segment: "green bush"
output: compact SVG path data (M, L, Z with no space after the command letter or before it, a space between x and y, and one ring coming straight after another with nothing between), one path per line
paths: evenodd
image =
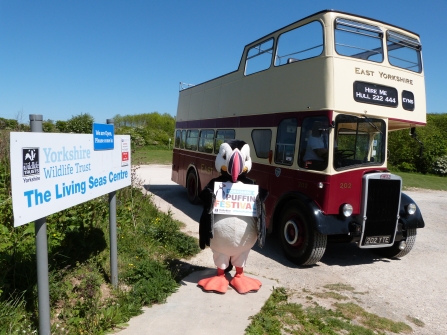
M146 145L146 143L144 137L137 128L125 127L120 128L116 129L115 133L118 135L130 135L131 141L131 146L132 148L139 147Z
M65 132L70 133L77 133L81 134L82 133L87 134L92 133L93 121L94 121L93 117L89 114L88 113L84 114L81 113L80 115L74 116L66 122Z
M140 258L140 260L134 264L129 265L129 269L126 275L126 282L133 286L132 294L145 305L150 305L154 303L161 303L165 301L167 297L178 289L178 285L172 276L171 272L166 265L149 258Z
M417 128L417 138L423 143L422 154L420 144L415 140L411 138L409 129L390 132L388 139L388 164L400 171L406 172L433 173L436 162L439 158L447 155L447 114L427 114L427 126Z
M443 156L436 159L433 165L433 173L438 175L445 176L447 175L447 156Z
M67 127L67 121L56 121L55 126L59 132L66 133L68 132Z
M58 131L58 129L56 125L53 120L45 120L47 121L43 121L42 126L44 132L46 132L53 133Z
M117 114L114 118L117 134L130 134L132 138L132 144L138 146L146 145L169 146L169 139L173 137L175 126L175 118L166 113L162 115L157 112L149 113L142 114L121 116ZM143 138L145 144L141 141L140 136Z
M19 294L15 297L4 300L0 300L0 335L7 335L15 333L20 334L31 334L35 328L33 323L27 316L26 306L26 302L23 297L23 294Z

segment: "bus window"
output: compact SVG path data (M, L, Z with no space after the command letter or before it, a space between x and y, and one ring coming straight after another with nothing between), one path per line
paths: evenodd
M300 143L299 162L299 166L311 170L316 170L321 171L326 169L328 164L329 132L328 121L326 117L322 116L315 117L309 117L303 120Z
M273 38L263 42L251 48L248 52L246 60L245 69L245 75L249 75L269 68L270 67L273 51Z
M216 135L215 145L214 149L214 153L218 153L221 144L228 141L230 139L235 139L235 130L217 130Z
M376 62L383 62L383 54L382 39L383 33L379 27L366 24L354 21L338 18L335 25L335 48L337 53L341 55Z
M275 66L278 66L291 63L302 60L319 56L323 51L323 31L322 26L319 22L315 21L287 32L283 34L279 37L275 60Z
M380 119L368 118L359 118L354 116L340 115L336 117L335 132L336 130L336 139L338 146L334 151L334 168L339 169L350 167L370 165L383 164L385 156L385 135L386 129L384 121Z
M176 148L179 148L180 147L181 137L181 130L177 130L175 134L175 142L174 144Z
M295 147L297 127L297 119L293 118L282 120L278 126L278 130L276 144L275 163L279 164L288 165L292 165L293 163Z
M186 139L186 143L185 148L191 150L197 150L198 136L198 130L188 130L187 133Z
M272 131L269 129L254 129L251 134L253 143L257 157L262 158L268 158L269 150L270 152L270 146L272 134Z
M201 130L200 133L199 138L199 142L198 151L203 152L212 153L213 151L214 134L214 130Z
M181 145L179 146L183 149L185 148L186 136L186 130L182 130Z
M421 44L415 39L390 31L387 31L387 44L388 60L391 65L412 71L417 72L421 72L422 70L420 52L421 48Z

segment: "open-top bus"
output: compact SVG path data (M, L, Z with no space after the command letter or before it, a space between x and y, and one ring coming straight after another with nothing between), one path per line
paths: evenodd
M194 203L197 199L198 191L219 174L214 167L215 156L222 142L234 138L245 141L250 145L253 164L249 177L269 191L266 207L268 229L279 233L282 247L287 257L299 265L312 265L319 261L324 253L328 239L349 242L356 242L360 248L368 248L385 257L401 257L409 253L415 242L417 228L425 227L422 216L416 204L402 192L402 179L387 170L387 133L392 131L426 125L425 86L419 35L405 29L369 18L326 9L271 33L245 46L238 70L201 84L180 89L176 125L171 180L186 187L189 200ZM324 146L323 150L313 150L311 144L320 141Z

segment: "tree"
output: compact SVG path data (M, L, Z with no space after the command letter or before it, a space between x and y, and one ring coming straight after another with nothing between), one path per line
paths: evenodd
M46 132L52 133L57 131L57 129L55 125L53 120L47 119L49 120L43 121L42 126L43 127L43 131Z
M67 122L66 132L77 133L83 133L85 134L92 133L92 128L94 119L91 115L87 113L83 114L81 113L80 115L74 116L70 119Z
M56 121L55 127L57 128L59 132L64 133L68 132L67 129L67 121Z

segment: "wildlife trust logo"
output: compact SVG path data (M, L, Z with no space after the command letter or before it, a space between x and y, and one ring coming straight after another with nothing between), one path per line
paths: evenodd
M40 175L39 149L38 147L37 147L33 147L35 148L22 148L23 177L29 177L37 175Z

